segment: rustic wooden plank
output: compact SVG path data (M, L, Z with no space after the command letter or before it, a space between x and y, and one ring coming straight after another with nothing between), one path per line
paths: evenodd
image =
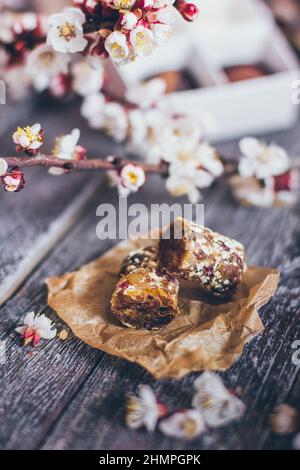
M79 217L86 203L103 180L103 176L88 174L74 174L66 178L49 176L44 169L31 169L26 172L27 187L20 193L14 194L8 194L1 191L0 220L0 242L2 249L2 255L0 265L0 305L8 299L22 283L30 273L47 254L55 244L72 226ZM50 149L57 132L66 133L75 127L83 124L78 116L78 103L50 107L47 102L35 106L34 110L30 115L30 123L41 122L46 131L47 142L46 149ZM105 154L108 150L112 151L112 146L107 139L87 130L82 142L87 145L92 154ZM17 123L9 121L9 130L6 124L2 126L3 138L0 147L0 155L14 151L10 136ZM24 111L22 107L22 123L28 123L28 118L24 118ZM48 107L46 116L44 106Z
M261 448L270 435L269 422L269 413L278 402L286 401L293 388L298 371L291 361L291 345L294 339L299 337L296 327L299 323L299 300L292 304L286 296L286 281L298 292L297 278L284 277L280 290L274 299L262 313L266 326L266 332L248 346L244 355L231 369L223 375L229 386L234 387L238 385L244 390L242 397L247 405L247 413L241 422L216 432L211 432L202 439L192 444L192 448ZM102 449L113 448L130 449L134 441L134 448L147 449L160 449L191 448L191 444L165 439L158 434L150 436L143 432L129 432L123 425L123 407L125 394L134 390L138 383L150 383L162 399L175 408L189 405L192 394L192 384L196 374L179 381L171 380L156 382L137 366L121 363L117 360L106 357L95 370L76 397L65 410L59 422L55 424L52 434L43 442L43 448L81 448ZM289 262L290 256L288 252L291 240L283 236L288 225L292 230L289 234L299 229L299 222L292 213L271 211L267 222L264 211L256 211L257 218L249 219L249 209L239 209L239 219L244 222L245 231L241 238L249 249L250 260L284 267ZM233 208L227 203L221 203L218 210L207 211L207 221L217 229L235 232L230 216ZM272 247L275 239L269 238L262 244L258 243L252 226L254 219L260 224L263 234L268 230L269 224L278 226L275 238L286 254L278 255L275 263ZM225 225L221 212L227 220ZM76 414L74 410L83 410Z
M247 405L247 413L241 422L208 434L191 444L167 439L157 433L149 435L142 431L132 432L126 429L123 422L123 406L126 393L134 391L139 383L150 383L160 397L170 405L171 409L189 405L192 394L192 384L197 374L193 374L180 381L171 380L155 381L142 368L94 350L73 338L65 342L53 341L38 349L34 356L27 356L19 345L13 329L18 318L31 309L47 312L45 287L40 284L44 277L76 268L105 251L113 243L97 241L95 234L96 221L95 210L98 203L103 202L104 198L94 198L87 213L41 265L20 290L0 311L2 322L1 339L6 339L7 363L2 369L3 377L0 397L0 446L4 448L42 448L129 449L133 447L142 449L211 448L287 448L290 441L272 436L268 423L269 414L274 405L284 400L299 406L299 370L291 362L291 345L294 339L299 339L299 274L300 264L299 241L299 220L297 212L273 209L269 211L238 207L229 199L227 189L222 186L209 191L205 200L206 225L242 240L247 248L249 262L279 267L283 273L280 289L272 301L262 311L262 317L266 326L265 332L248 345L242 358L228 371L222 374L230 387L241 386L243 399ZM171 200L166 194L159 179L154 177L143 192L130 200L150 203ZM276 140L290 143L288 147L297 150L296 131L280 135ZM115 200L110 192L105 197L106 202ZM236 150L236 146L227 145L226 150Z

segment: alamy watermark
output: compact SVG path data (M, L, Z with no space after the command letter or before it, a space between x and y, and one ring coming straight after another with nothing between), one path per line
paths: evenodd
M169 226L176 218L180 217L189 220L204 227L204 204L187 204L181 205L177 203L170 205L166 203L146 205L141 203L137 203L129 205L127 198L120 197L118 203L118 208L112 204L105 203L98 206L96 214L100 219L96 227L96 234L98 239L103 240L107 239L116 240L137 239L135 238L150 239L159 239L159 230ZM177 230L173 236L178 239L182 237L182 230ZM164 238L169 238L170 234L167 230L164 234Z
M0 80L0 104L6 104L6 85L4 81L2 80Z

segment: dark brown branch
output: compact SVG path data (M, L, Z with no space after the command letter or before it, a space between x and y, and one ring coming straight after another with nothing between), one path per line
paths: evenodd
M118 157L109 157L106 159L88 159L79 161L58 159L48 155L41 155L37 157L20 157L14 156L8 157L4 157L9 167L17 166L22 168L27 167L42 167L51 168L49 167L61 168L67 172L80 171L105 171L118 170L127 164L136 164L144 170L146 174L161 174L164 176L168 174L168 164L163 162L159 164L148 164L126 159L122 159ZM225 169L225 176L229 176L236 173L238 160L224 158L220 156L223 162ZM292 168L300 169L300 158L296 158L292 160Z
M130 160L121 159L117 157L112 157L106 160L100 159L90 159L78 161L72 160L65 160L56 158L46 155L41 155L37 157L19 157L13 156L4 158L9 166L18 166L22 168L27 167L48 167L46 168L54 167L63 169L69 171L107 171L120 169L127 164L136 164L142 168L145 172L150 174L153 173L164 174L167 170L167 165L163 163L157 165L140 163Z

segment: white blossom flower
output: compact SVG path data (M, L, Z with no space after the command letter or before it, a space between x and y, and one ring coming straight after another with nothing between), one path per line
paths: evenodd
M224 171L224 167L214 147L211 146L203 142L197 148L197 160L201 166L211 173L216 178L221 176Z
M240 140L240 148L242 155L238 168L239 172L242 177L249 177L254 176L260 179L262 179L283 174L289 169L291 164L289 155L287 153L284 149L274 144L269 145L254 138L247 137Z
M90 66L86 60L82 60L73 64L71 70L73 79L72 84L73 90L77 93L82 96L87 96L96 93L101 89L103 82L103 73L104 75L103 67L94 68Z
M128 111L128 139L130 143L133 148L138 148L143 145L147 138L147 124L142 111L138 109Z
M25 316L24 321L24 325L15 329L17 333L21 334L25 345L31 344L34 346L36 346L42 338L47 339L52 339L56 336L57 330L53 327L53 323L44 314L36 316L34 312L30 312Z
M138 21L138 20L137 16L133 13L129 11L126 11L122 16L121 20L121 24L122 28L124 28L128 30L132 30L136 25Z
M145 178L145 173L143 169L137 165L127 164L122 169L120 173L120 181L118 187L119 193L124 196L126 196L130 194L138 191L140 187L144 185L146 177Z
M44 141L43 136L43 131L40 124L37 123L32 126L27 126L23 128L19 126L17 130L13 135L13 140L15 144L19 146L28 151L35 151L40 148Z
M40 92L48 88L52 79L61 74L66 74L68 71L68 66L70 59L68 55L57 52L50 45L40 45L30 53L27 62L27 72L30 77L35 88Z
M14 38L13 25L15 21L15 15L9 11L1 11L0 20L0 41L4 43L9 43L13 42Z
M209 187L213 183L214 179L222 174L223 170L223 166L215 150L207 144L198 141L199 135L196 128L189 133L187 122L183 119L176 122L176 119L161 132L160 158L169 164L169 176L166 182L166 188L173 196L177 197L187 195L191 203L196 203L201 197L200 189Z
M2 175L2 183L5 191L8 192L18 192L22 190L24 188L25 184L24 174L21 168L17 167L15 167L10 170L8 170L6 174Z
M171 25L165 24L156 23L151 26L151 30L154 36L155 40L157 46L165 46L169 41L174 31L173 27Z
M240 399L235 396L226 389L221 378L217 374L206 371L195 381L196 394L194 395L192 403L193 407L199 409L202 413L205 421L208 426L212 428L215 428L223 426L233 421L241 418L245 411L245 406Z
M85 159L86 155L86 150L84 147L77 145L80 137L80 130L76 128L72 130L70 134L63 135L55 140L55 144L52 150L52 154L57 158L65 160L76 160L76 161ZM54 167L49 168L49 173L55 176L63 175L65 173L65 169Z
M144 385L139 387L138 396L130 395L128 398L127 404L126 423L128 427L135 430L143 426L145 426L148 431L154 431L158 420L160 417L165 415L167 411L165 406L159 403L156 398L151 388Z
M0 177L6 174L7 172L8 166L7 161L2 158L0 158Z
M186 195L191 203L194 204L198 202L201 198L201 194L198 188L206 188L210 186L214 180L214 177L206 171L200 168L195 167L194 162L190 161L183 164L176 162L171 163L169 167L169 176L166 181L166 188L174 197L178 197Z
M251 206L255 206L263 208L269 208L274 206L285 207L290 207L296 204L297 200L297 193L292 190L288 190L274 191L274 178L272 177L263 180L263 185L256 177L244 178L236 175L229 179L232 188L234 196L237 200L240 203Z
M128 57L129 53L129 48L128 48L126 35L118 31L115 31L109 35L106 39L104 45L106 50L113 61L118 62L122 62Z
M120 142L126 139L128 132L128 121L127 114L122 105L116 102L109 102L104 105L102 117L102 123L101 128L105 130L109 136L111 136L115 141Z
M195 409L187 410L180 411L175 413L169 417L162 420L159 424L159 428L162 433L170 437L181 439L192 440L202 435L205 431L205 423L202 415L200 411Z
M72 130L71 134L67 134L57 138L55 142L54 149L53 147L52 154L57 158L68 160L72 160L77 159L78 150L79 146L78 147L78 143L80 136L80 130L76 128Z
M104 129L108 135L118 142L120 142L126 139L128 132L128 121L127 114L122 105L117 102L106 102L103 94L99 93L88 96L84 100L81 109L81 113L88 121L91 127L95 129Z
M187 145L191 148L194 148L198 146L202 138L202 130L199 124L195 119L190 116L186 115L171 117L169 120L169 124L166 131L175 136L177 142L182 142L186 147Z
M156 44L154 35L150 29L148 29L141 25L140 25L133 29L130 33L130 41L134 52L136 56L140 57L144 57L149 55L155 50Z
M165 24L170 25L174 23L176 19L174 8L170 6L165 6L165 7L158 9L155 13L155 20L161 23Z
M27 12L14 21L13 28L14 33L17 34L21 34L25 31L27 32L34 31L38 26L38 18L36 14L32 12Z
M88 41L84 38L83 29L83 25L86 20L85 16L79 8L65 8L62 13L51 15L48 20L48 23L50 27L47 38L47 43L51 45L56 50L63 53L70 52L70 53L81 52L86 48Z
M95 93L97 94L92 94L84 98L81 108L81 113L84 118L88 120L90 126L94 129L101 129L103 122L103 111L105 104L105 96L101 93Z
M23 65L19 65L12 67L10 67L5 70L5 80L7 88L8 94L12 100L19 101L25 99L28 95L29 88L31 84L30 79L26 72L26 66L22 64ZM22 80L19 79L22 77Z
M230 183L232 187L234 196L238 202L246 205L255 206L264 208L273 207L275 200L275 195L272 187L268 186L261 186L256 178L242 178L239 176L235 176L230 179Z
M126 99L130 102L140 107L138 108L145 109L149 108L157 103L158 99L164 94L166 87L165 81L158 78L147 81L129 89L126 94Z

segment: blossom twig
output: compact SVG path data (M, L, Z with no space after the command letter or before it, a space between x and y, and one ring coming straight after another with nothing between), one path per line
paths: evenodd
M47 155L41 155L37 157L18 157L14 156L2 158L7 162L8 166L17 166L21 168L26 167L51 167L60 168L67 171L90 171L94 170L99 171L108 171L121 169L123 167L128 164L136 164L143 169L145 173L154 174L156 173L163 174L167 172L167 164L163 163L157 164L147 164L130 160L123 159L119 157L109 157L106 159L89 159L80 161L70 160L64 160Z
M80 161L68 160L64 160L47 155L42 154L37 157L20 157L16 156L0 157L7 162L8 166L31 167L54 167L63 169L69 171L90 171L94 170L99 171L104 171L117 170L128 164L135 164L142 168L146 173L153 174L165 174L167 171L168 164L162 162L158 164L148 164L126 159L116 156L107 157L106 159L100 158L94 158ZM225 174L228 175L236 173L239 158L233 157L219 155L225 167ZM292 160L291 168L300 169L300 157Z

